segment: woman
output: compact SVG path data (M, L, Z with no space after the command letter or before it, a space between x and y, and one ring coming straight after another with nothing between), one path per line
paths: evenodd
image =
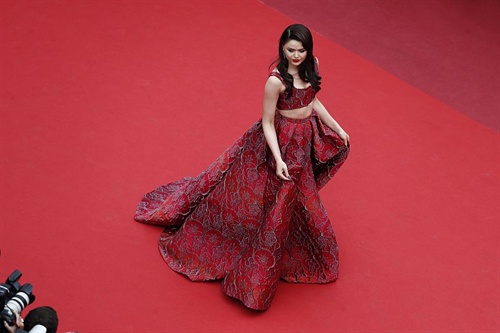
M239 299L249 308L263 310L269 307L280 278L290 282L313 283L328 283L338 278L338 248L331 224L319 198L318 190L330 180L344 162L349 152L349 136L331 116L316 96L320 88L320 77L317 70L317 61L313 54L313 43L310 31L304 25L296 24L286 28L280 39L277 66L271 73L265 85L262 120L256 123L200 175L164 185L145 195L137 209L135 219L140 222L166 226L159 240L160 253L171 269L184 274L194 281L222 279L222 288L227 295Z

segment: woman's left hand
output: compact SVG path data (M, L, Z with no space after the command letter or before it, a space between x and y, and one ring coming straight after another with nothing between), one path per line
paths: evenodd
M343 130L338 133L338 134L343 141L346 147L349 143L349 135Z

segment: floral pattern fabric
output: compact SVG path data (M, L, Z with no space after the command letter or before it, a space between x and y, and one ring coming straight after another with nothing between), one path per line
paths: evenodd
M325 283L337 280L339 263L337 242L329 219L317 193L334 175L346 160L350 149L335 132L322 124L314 110L310 117L298 120L286 118L276 113L275 123L276 131L283 158L288 167L291 181L283 181L276 176L274 159L266 143L260 120L256 123L208 167L205 171L193 178L188 177L162 186L144 196L137 209L135 217L138 222L166 226L159 240L159 249L164 260L172 269L185 275L194 281L222 279L223 293L240 300L249 308L263 310L270 306L280 278L289 282L306 283Z
M309 86L305 88L297 88L293 87L290 96L287 95L286 91L280 92L276 106L278 110L290 110L297 109L308 106L315 98L316 92L312 86ZM270 73L270 76L276 76L285 86L285 82L281 76L279 72L274 71Z

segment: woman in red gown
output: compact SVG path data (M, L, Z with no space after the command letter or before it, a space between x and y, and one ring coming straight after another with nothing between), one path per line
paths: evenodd
M349 136L331 116L316 96L321 87L317 60L313 54L313 40L310 32L304 25L296 24L286 28L279 41L279 58L265 85L262 119L257 122L204 171L194 178L188 177L162 186L144 196L137 209L135 219L140 222L165 226L159 242L160 253L170 267L196 281L222 279L223 293L240 300L249 308L263 310L268 309L275 294L279 278L298 283L324 283L335 281L338 276L338 247L330 221L317 193L334 175L347 158L349 151Z

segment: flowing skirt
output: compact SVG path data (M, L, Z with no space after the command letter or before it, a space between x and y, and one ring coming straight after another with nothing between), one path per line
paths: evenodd
M263 310L269 308L280 278L290 282L307 283L324 283L335 281L338 276L338 247L330 221L317 193L334 175L347 158L349 149L335 132L322 124L314 110L309 118L297 120L276 114L275 126L282 157L288 167L291 181L280 180L276 175L275 161L267 145L260 120L256 123L197 177L183 179L162 186L144 196L137 209L135 219L140 222L165 226L159 242L160 253L165 261L172 269L185 275L194 281L222 279L222 287L225 294L240 300L249 308Z

